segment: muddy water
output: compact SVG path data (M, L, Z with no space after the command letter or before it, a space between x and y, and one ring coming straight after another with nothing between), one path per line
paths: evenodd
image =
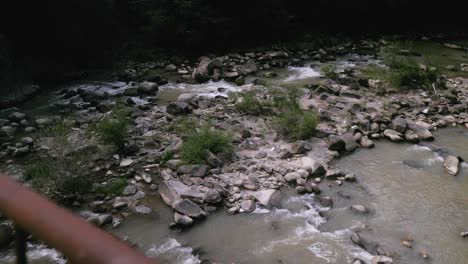
M363 221L372 228L373 236L382 244L401 257L401 263L424 263L418 253L425 250L431 257L434 263L459 264L468 263L468 240L460 237L460 232L468 230L468 168L466 163L462 164L462 169L458 176L451 176L444 172L442 164L444 155L452 153L468 159L468 130L463 128L451 128L439 131L435 133L436 140L431 144L416 145L379 142L374 150L368 151L362 150L339 161L338 166L355 173L366 191L350 193L354 203L363 204L371 208L372 214ZM408 249L400 245L400 239L414 238L413 249Z

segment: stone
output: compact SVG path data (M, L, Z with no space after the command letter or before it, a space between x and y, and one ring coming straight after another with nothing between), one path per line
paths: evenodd
M333 205L333 201L331 197L327 196L321 196L319 197L315 197L315 201L321 205L321 206L326 207L332 207Z
M301 176L301 175L295 172L291 172L287 174L286 173L285 177L284 177L287 182L296 182L297 179L302 177Z
M129 205L125 202L121 201L117 201L115 202L114 202L112 206L113 206L114 209L119 210L120 210L128 206Z
M368 209L365 206L361 205L353 205L350 207L351 211L356 212L354 213L364 214L368 213Z
M393 263L393 259L391 257L383 256L377 255L379 256L374 256L371 261L372 264L391 264Z
M204 210L198 205L191 201L187 199L183 199L178 201L174 204L174 210L184 215L188 216L192 218L200 218L205 216L206 214Z
M335 136L334 137L333 135L329 137L329 144L328 149L334 151L344 151L346 147L346 143L345 142L341 137Z
M113 219L112 215L110 214L102 214L97 217L97 225L101 227L106 225L112 223Z
M293 143L290 148L292 154L304 154L308 149L306 145L306 142L302 141L296 141L298 142Z
M167 71L175 71L177 70L177 66L174 65L174 64L170 64L166 66L165 69Z
M258 202L262 205L266 207L271 207L275 205L279 202L281 195L281 194L278 190L272 189L266 189L268 190L264 190L256 191L253 195Z
M386 129L383 133L384 136L395 142L399 142L403 140L402 136L403 136L402 134L394 130L390 129Z
M222 198L219 192L213 189L211 189L206 192L203 201L209 204L216 204L222 201Z
M32 151L26 146L27 147L24 147L16 148L13 153L13 156L16 157L23 157L27 155Z
M51 119L45 118L35 119L35 124L39 127L43 127L51 125L53 122L53 120Z
M148 173L143 173L141 174L140 175L140 176L143 180L145 183L150 184L152 183L153 179Z
M175 212L174 215L174 221L177 225L186 226L190 226L192 225L194 221L191 217L181 214L177 212Z
M180 175L191 175L195 177L204 177L210 169L209 166L201 164L196 164L194 165L183 165L179 167L177 173Z
M157 83L144 81L146 82L139 83L137 87L139 93L142 94L153 95L157 93L158 91L158 87Z
M254 60L250 59L241 67L240 71L243 75L247 75L256 72L258 70L257 66Z
M408 131L407 129L404 135L405 139L405 140L411 143L418 143L420 140L419 136L412 130L408 129Z
M214 154L210 151L208 149L206 159L207 163L213 167L217 168L218 167L222 167L224 163L222 163L224 162L220 159Z
M256 208L255 201L251 199L249 199L241 202L240 205L241 212L249 213L253 212Z
M188 103L184 102L178 102L172 102L166 106L166 112L172 115L186 115L192 113L193 109L192 108Z
M468 231L464 232L461 232L460 235L462 237L468 237Z
M373 148L375 146L373 141L366 136L363 136L360 142L361 147L366 148Z
M170 206L173 207L176 201L186 198L192 199L203 200L205 196L205 193L201 192L200 188L196 186L188 186L179 181L173 180L167 180L162 182L159 186L158 190L164 202Z
M358 148L358 144L357 144L353 134L351 133L346 133L342 135L342 138L345 143L345 151L348 152L352 152Z
M132 163L133 165L135 161L133 159L127 158L129 159L125 159L120 162L119 166L122 167L128 167L132 165Z
M442 45L448 48L454 49L461 50L464 48L458 45L447 43L445 43Z
M310 182L305 185L306 191L310 193L320 194L321 192L321 190L316 183Z
M34 141L31 137L24 137L22 138L21 138L20 142L24 145L26 146L31 145L35 142Z
M400 133L404 133L406 131L407 123L405 119L401 117L397 117L392 121L391 128L392 129Z
M365 264L365 262L363 260L359 259L354 259L352 262L352 264Z
M297 186L295 189L296 193L301 194L303 194L307 192L306 187L304 186Z
M11 121L18 122L26 118L26 115L23 113L18 112L14 112L10 114L9 113L8 117Z
M137 191L137 189L135 185L129 185L127 186L126 186L122 192L122 194L127 196L134 195Z
M418 124L414 122L410 121L407 120L407 127L412 130L418 135L420 139L425 140L432 140L433 138L433 136L431 132L427 129L421 125Z
M451 155L445 158L443 165L447 173L454 176L458 174L459 170L460 161L458 157Z
M139 206L135 206L133 209L134 212L137 213L141 214L146 215L150 214L152 211L152 209L144 205L137 205Z
M354 232L354 233L351 234L350 239L353 243L361 247L363 247L363 244L359 235L359 234Z

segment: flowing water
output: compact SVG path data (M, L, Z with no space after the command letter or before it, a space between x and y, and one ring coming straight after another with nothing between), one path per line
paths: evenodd
M468 263L468 239L460 238L460 231L468 231L468 166L463 162L460 174L454 177L445 173L442 166L443 159L449 152L468 159L468 130L461 128L450 128L435 132L436 140L430 144L412 145L379 141L373 150L362 149L336 162L336 166L350 172L354 172L358 179L358 183L346 183L342 186L321 184L326 194L336 192L333 208L322 208L315 203L313 195L298 195L288 188L284 188L281 205L272 209L259 208L252 214L227 215L222 209L212 214L205 220L184 231L173 231L168 228L174 213L155 195L148 196L145 203L154 210L152 215L143 217L135 216L125 220L119 228L110 231L121 237L127 237L138 244L143 251L164 263L178 263L183 264L200 263L204 260L222 263L348 263L356 257L369 262L371 255L351 242L349 238L354 230L371 230L373 239L396 255L396 263L425 263L419 255L420 251L428 252L434 263L459 264ZM240 87L221 81L197 85L170 83L160 87L159 97L161 104L174 100L182 93L194 93L206 96L225 96L231 91L248 88L250 85ZM276 80L288 84L307 82L320 77L320 65L309 64L303 67L292 67L279 71ZM64 263L56 251L32 245L29 254L31 263ZM126 86L121 83L87 83L71 87L116 93L122 92ZM358 67L370 59L357 56L343 60L338 69ZM354 204L362 204L370 208L371 213L367 215L355 215L348 208ZM57 100L57 93L30 104L31 109ZM15 263L12 254L0 255L0 263ZM409 249L399 244L402 239L413 239L413 248Z

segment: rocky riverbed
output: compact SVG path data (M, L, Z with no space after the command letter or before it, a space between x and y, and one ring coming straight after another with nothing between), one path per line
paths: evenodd
M124 178L126 185L121 193L108 195L93 193L85 196L71 195L61 198L61 202L74 207L87 220L101 226L118 229L126 219L135 215L155 215L151 200L157 195L172 210L170 228L181 230L207 222L221 210L231 214L248 214L263 209L281 208L285 188L293 188L287 196L301 195L307 197L305 205L317 212L333 208L341 193L330 190L352 188L361 177L356 170L338 168L332 161L362 148L372 148L381 141L418 143L434 140L433 131L447 126L468 128L468 79L454 76L450 66L450 76L443 78L446 88L400 90L386 85L384 81L365 77L361 73L361 68L371 63L380 63L376 51L390 43L383 41L362 41L334 47L270 50L201 57L198 62L184 61L177 63L166 62L130 63L115 74L115 82L88 82L70 86L39 98L35 104L1 110L5 119L0 119L1 170L22 180L23 165L29 160L54 151L50 136L40 132L63 116L73 124L65 140L74 147L73 151L95 147L92 157L79 169L93 179L93 190L104 188L116 178ZM279 86L285 89L299 89L299 103L302 109L315 109L320 121L312 138L304 140L292 141L279 134L272 124L272 117L267 115L254 116L240 112L236 108L239 98L232 94L251 90L260 91L256 96L268 97L269 86ZM234 153L228 158L210 154L203 164L184 164L178 154L184 139L182 133L170 127L187 118L210 123L214 128L232 133ZM95 134L89 132L91 125L106 116L116 102L127 105L131 122L128 139L119 153L104 145L99 144ZM369 247L358 234L345 232L347 241L365 249L358 254L346 254L339 258L340 262L365 263L393 263L393 258L406 263L391 252L379 247ZM444 156L446 174L457 175L463 169L459 153ZM454 51L466 62L464 47L440 45L440 49ZM337 76L332 80L320 69L328 64L336 66ZM350 207L355 214L368 214L370 209L367 205L355 204ZM52 102L39 116L33 112L40 102ZM323 241L314 245L314 254L323 251ZM0 245L8 245L11 239L6 235ZM406 248L411 246L411 238L401 242ZM457 67L463 77L464 66L461 62ZM431 257L422 253L422 259Z

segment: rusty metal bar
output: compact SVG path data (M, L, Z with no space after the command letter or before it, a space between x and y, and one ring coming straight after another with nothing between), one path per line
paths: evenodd
M27 259L26 255L27 247L27 235L25 231L20 226L16 225L15 226L15 230L16 236L15 247L17 260L16 263L19 264L27 264Z
M156 264L156 262L150 259L140 252L130 247L109 234L86 222L40 195L24 187L7 176L0 174L0 211L13 220L20 226L45 242L50 246L62 252L72 263L85 264Z

